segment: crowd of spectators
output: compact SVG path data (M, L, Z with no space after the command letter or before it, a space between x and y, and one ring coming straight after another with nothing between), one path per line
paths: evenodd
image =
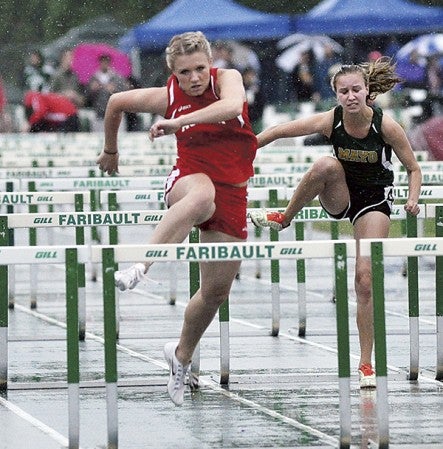
M98 69L86 84L82 84L72 67L73 49L65 49L61 54L56 68L46 63L41 51L32 51L25 62L22 75L23 105L27 122L21 131L57 130L84 131L103 131L103 121L105 108L110 95L115 92L141 87L141 82L133 76L123 77L112 68L111 55L101 54ZM329 109L336 101L329 80L336 69L344 62L341 55L326 44L322 58L317 58L312 50L307 50L301 54L292 72L285 77L287 85L284 94L291 109L299 113L303 110L303 105L309 105L310 110L324 111ZM420 103L423 111L419 120L424 121L434 116L443 114L443 71L440 56L422 57L416 52L411 52L409 59L397 61L397 73L405 80L394 93L394 100L400 108L414 104L409 94L411 90L421 90L426 93ZM213 44L214 67L235 68L242 73L249 105L251 121L256 132L261 131L263 114L266 104L272 104L273 99L269 99L263 88L263 77L269 76L263 72L257 54L244 45L233 42L219 41ZM0 132L9 132L13 129L11 117L7 113L7 96L0 77ZM374 60L382 56L394 57L399 48L399 43L392 38L381 52L377 50L367 51L366 61ZM128 131L138 131L143 128L141 117L135 114L126 114L125 125ZM93 113L92 118L86 121L79 119L79 113L83 108ZM29 121L29 117L39 117L44 122L39 126ZM51 100L62 97L64 102L55 102ZM40 95L29 95L30 91ZM73 111L77 119L73 120ZM53 110L58 105L60 110ZM69 108L69 116L65 113Z
M25 63L22 76L22 87L24 92L23 103L25 123L21 127L20 132L54 132L103 131L103 122L106 105L109 98L113 93L129 89L142 87L140 83L134 76L125 77L116 72L112 66L112 57L107 54L101 54L98 58L99 65L97 70L86 83L81 83L78 75L73 69L73 50L69 48L62 51L56 68L46 63L41 51L32 51ZM127 114L126 125L128 131L137 131L141 129L140 117L133 114ZM80 116L80 109L86 109L93 112L92 119L82 120Z

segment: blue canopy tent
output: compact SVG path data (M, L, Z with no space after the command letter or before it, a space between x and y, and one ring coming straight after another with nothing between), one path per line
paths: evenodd
M269 40L282 38L294 31L291 27L292 21L289 15L272 14L254 10L238 4L231 0L177 0L147 22L136 26L120 39L119 47L127 52L134 48L138 49L142 52L151 52L163 50L173 35L189 31L203 31L210 41L219 40Z
M405 0L325 0L305 14L300 16L296 19L296 28L297 32L309 34L326 34L332 36L341 36L346 37L391 34L418 34L443 30L443 8L424 6Z

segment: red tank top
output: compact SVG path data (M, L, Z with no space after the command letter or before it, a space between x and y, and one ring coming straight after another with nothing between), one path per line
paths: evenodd
M253 163L257 147L257 140L252 130L248 115L247 102L244 102L242 114L234 119L212 124L199 124L184 126L175 134L177 139L177 152L178 156L176 164L178 168L185 168L193 173L205 173L214 181L222 183L235 184L247 181L253 174ZM210 68L210 83L207 90L200 96L195 97L186 95L179 86L175 75L171 75L167 82L168 96L168 107L164 118L174 118L203 108L219 100L215 90L217 75L217 68Z

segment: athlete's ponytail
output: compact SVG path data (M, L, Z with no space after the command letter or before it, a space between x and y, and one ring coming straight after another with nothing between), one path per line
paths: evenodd
M391 58L385 56L377 59L376 61L352 65L343 65L335 72L331 79L331 86L334 92L336 92L336 82L339 77L347 74L356 73L361 74L368 89L368 100L373 101L380 94L387 92L393 88L398 83L403 81L395 72L395 64L393 64Z

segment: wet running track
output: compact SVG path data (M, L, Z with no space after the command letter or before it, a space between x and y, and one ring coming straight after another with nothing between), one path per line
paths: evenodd
M153 265L149 276L162 283L140 284L134 291L120 295L120 332L118 356L118 437L120 449L299 448L333 448L339 446L340 426L336 344L335 304L331 301L332 281L332 261L310 260L307 264L307 325L305 338L298 337L297 290L294 261L281 262L281 311L280 332L277 337L271 337L270 262L261 262L261 280L255 277L257 267L254 261L245 262L233 288L230 300L230 383L225 388L220 385L220 361L219 322L214 320L201 342L201 388L195 392L186 391L184 405L176 408L166 394L167 368L162 353L164 343L178 338L188 295L187 264L177 264L177 300L175 305L169 305L168 263ZM0 449L51 449L68 447L68 405L66 383L66 365L64 271L62 266L47 266L39 270L37 310L29 308L29 267L16 267L16 308L9 313L9 390L0 395ZM418 381L407 381L409 362L409 343L407 281L402 275L403 259L391 258L386 266L386 321L387 331L390 447L406 449L443 449L443 384L435 380L436 344L434 265L432 258L420 261L420 373ZM80 345L80 447L84 449L107 448L106 397L104 378L103 323L101 280L90 281L92 267L88 267L86 339ZM349 278L350 293L352 448L377 448L376 391L361 391L358 386L357 367L359 350L355 319L355 297L353 289L353 266L350 261ZM144 237L127 231L124 242L144 241Z

